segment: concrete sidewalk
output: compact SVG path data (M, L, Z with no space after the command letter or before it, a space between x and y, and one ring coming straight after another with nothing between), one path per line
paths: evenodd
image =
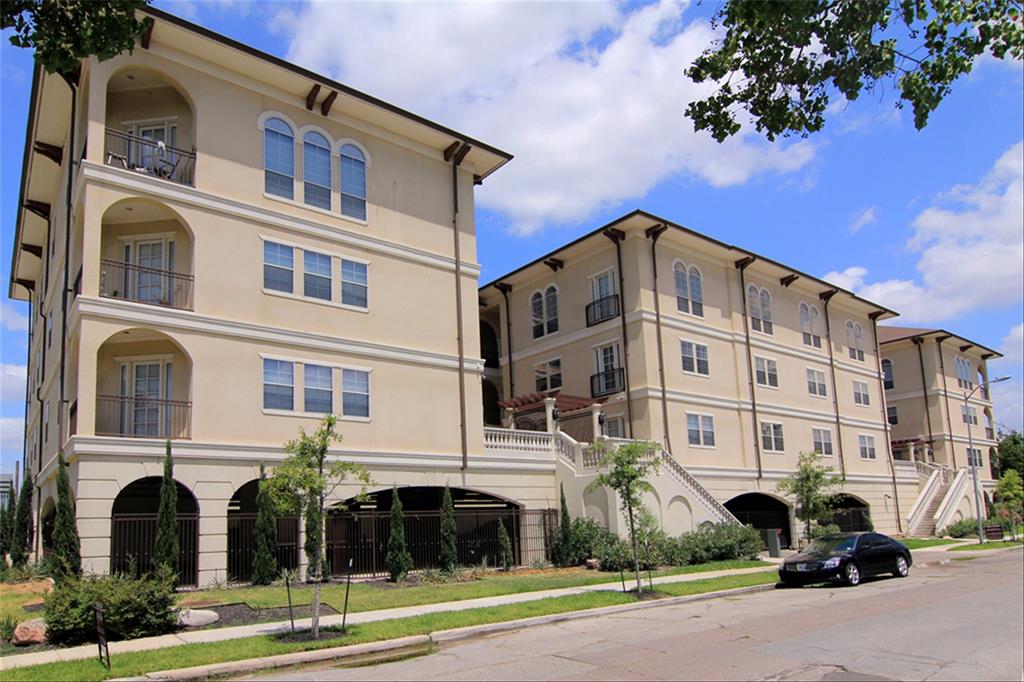
M492 607L600 591L622 591L621 581L606 583L438 603L348 614L347 623L352 625L435 613ZM288 621L182 632L160 636L108 643L111 655L157 649L195 643L214 642L285 632L291 627ZM0 657L0 671L40 664L93 658L97 655L96 644L89 644L76 647L57 649ZM772 566L711 571L653 578L654 584L686 582L728 576L763 572L777 570ZM321 617L321 626L341 625L342 615ZM296 620L296 628L310 628L310 619ZM779 559L767 560L774 565Z

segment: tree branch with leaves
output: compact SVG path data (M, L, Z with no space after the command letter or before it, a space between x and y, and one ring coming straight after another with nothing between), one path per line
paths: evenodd
M812 452L800 454L796 470L777 484L777 490L780 494L794 498L796 505L796 517L804 522L806 535L810 539L812 522L821 521L830 514L836 494L836 490L841 484L841 478L832 473L832 468L821 465L821 456Z

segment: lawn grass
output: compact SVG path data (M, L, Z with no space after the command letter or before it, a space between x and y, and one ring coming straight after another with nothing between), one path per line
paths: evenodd
M898 540L911 550L943 545L954 544L958 542L957 540L948 538L907 538Z
M23 605L39 602L50 586L44 581L34 581L21 583L5 583L0 586L0 618L10 617L19 622L25 620L36 617L41 617L42 611L31 613L24 610Z
M479 579L462 582L390 586L385 589L378 583L352 583L348 609L350 613L395 608L503 595L617 582L620 574L575 568L545 570L541 572L508 573L490 572ZM181 606L222 604L243 602L254 608L287 607L287 595L283 584L264 587L244 587L214 590L201 590L184 594L179 601ZM760 567L769 568L770 563L759 561L722 561L681 567L674 567L653 572L654 577L697 573L709 571ZM344 609L345 585L334 583L322 586L322 600L340 613ZM292 586L292 598L295 605L308 605L312 598L311 586Z
M948 551L958 552L969 551L982 551L1013 547L1019 547L1024 545L1024 541L1020 540L1006 540L1002 541L992 541L981 544L975 542L952 548Z
M600 591L495 607L436 613L351 626L349 636L343 639L331 639L318 642L285 642L270 636L262 636L219 642L182 645L157 650L113 655L109 672L94 658L77 661L51 663L4 671L4 681L82 680L86 681L138 675L148 672L260 657L425 634L443 630L630 603L636 601L633 595L615 591ZM698 594L721 590L776 582L775 573L761 573L719 577L683 583L658 585L656 590L673 596Z

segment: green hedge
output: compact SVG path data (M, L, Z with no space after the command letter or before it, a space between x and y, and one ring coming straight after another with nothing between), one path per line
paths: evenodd
M948 526L937 535L941 537L949 536L954 538L977 537L977 518L965 518ZM996 518L991 518L984 521L983 525L999 525L1005 528L1003 520Z

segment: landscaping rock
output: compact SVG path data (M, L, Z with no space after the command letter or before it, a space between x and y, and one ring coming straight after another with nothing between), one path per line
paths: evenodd
M599 569L599 559L587 559L585 563L587 569L591 570L595 570Z
M15 646L25 646L43 644L46 640L46 627L43 618L36 618L19 623L16 627L13 635L12 642Z
M183 609L179 612L178 621L179 625L187 627L200 627L216 623L219 619L219 615L215 612L211 610L197 609Z

